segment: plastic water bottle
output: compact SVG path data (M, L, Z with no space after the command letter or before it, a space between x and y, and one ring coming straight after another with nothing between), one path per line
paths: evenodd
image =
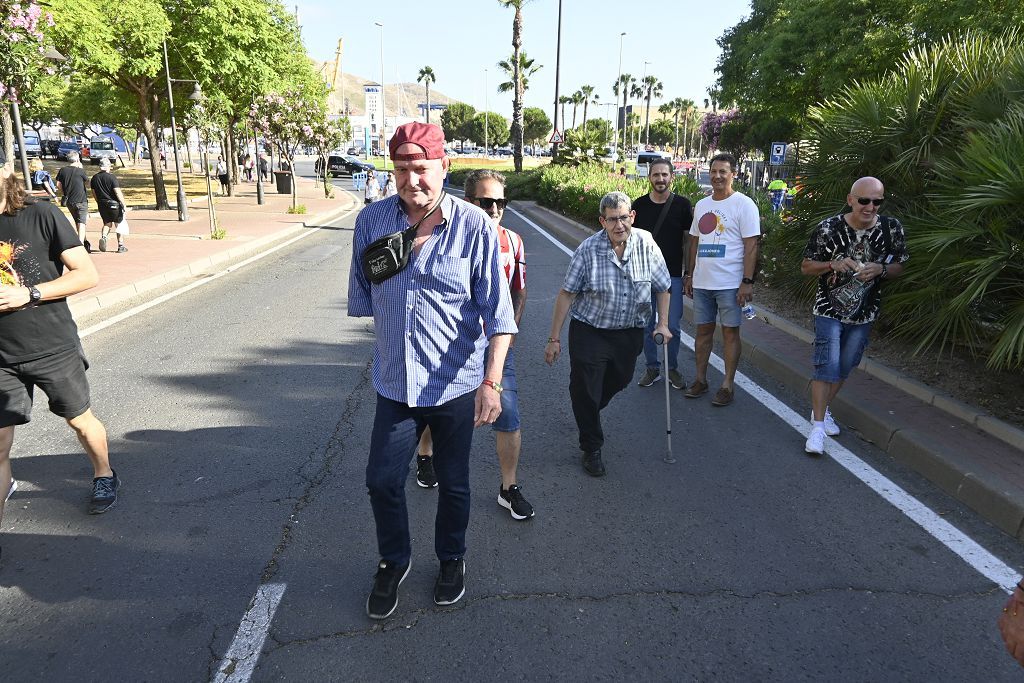
M746 319L751 320L756 317L756 313L755 309L752 304L748 303L741 308L741 312Z

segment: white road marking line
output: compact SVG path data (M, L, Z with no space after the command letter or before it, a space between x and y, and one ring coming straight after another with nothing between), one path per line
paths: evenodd
M978 572L1008 593L1012 593L1021 574L998 558L904 490L833 439L826 439L826 453L841 466L908 517ZM811 424L777 398L738 371L734 382L802 436L806 436ZM516 211L512 212L571 257L573 252L535 223ZM712 353L711 363L717 370L724 373L724 360ZM680 341L693 351L695 339L681 332ZM794 452L800 451L799 444L794 444Z
M260 586L249 608L243 618L232 644L212 679L213 683L248 683L257 663L269 630L273 617L286 589L286 584L272 583Z
M294 243L307 238L320 231L320 227L314 227L284 242L235 264L229 266L223 270L181 287L105 320L80 331L79 335L82 339L94 334L199 287L203 286L250 264L268 256ZM357 206L334 220L341 220L349 216L361 206Z

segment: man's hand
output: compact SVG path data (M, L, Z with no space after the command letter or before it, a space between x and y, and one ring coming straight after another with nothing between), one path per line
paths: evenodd
M10 285L0 285L0 312L12 311L26 306L31 300L29 289L27 287Z
M882 265L875 262L867 262L857 271L856 278L864 282L870 281L881 275L882 271Z
M657 335L661 334L663 337L662 343L667 344L673 337L666 324L659 322L652 332L652 337L657 342Z
M683 291L684 295L692 299L693 297L693 281L692 277L684 277L683 284Z
M737 292L737 304L742 307L753 300L753 286L749 284L741 284Z
M1024 593L1020 588L1016 588L1005 605L998 621L998 626L1004 641L1006 650L1024 667Z
M554 341L549 341L545 347L545 361L550 367L557 360L560 355L561 350L561 346L560 342Z
M475 398L474 427L478 427L484 424L492 424L501 413L500 393L490 386L486 385L481 385L477 390Z

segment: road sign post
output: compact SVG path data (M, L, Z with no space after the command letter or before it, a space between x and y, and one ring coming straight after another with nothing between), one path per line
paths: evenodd
M774 166L784 165L787 145L783 142L773 142L771 145L770 164Z

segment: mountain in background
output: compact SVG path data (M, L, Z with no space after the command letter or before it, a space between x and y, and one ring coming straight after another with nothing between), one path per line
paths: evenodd
M328 109L331 114L341 114L343 107L343 93L348 102L348 112L353 116L361 116L365 114L365 98L363 92L363 86L368 83L379 83L378 79L367 78L343 72L335 87L328 95ZM426 102L426 90L422 84L413 82L396 84L386 82L384 91L386 116L403 116L413 118L419 116L418 104ZM455 101L436 89L432 83L430 95L431 104L449 104ZM334 62L316 64L326 76L329 82L333 80ZM432 122L439 122L440 111L434 111L431 116Z

